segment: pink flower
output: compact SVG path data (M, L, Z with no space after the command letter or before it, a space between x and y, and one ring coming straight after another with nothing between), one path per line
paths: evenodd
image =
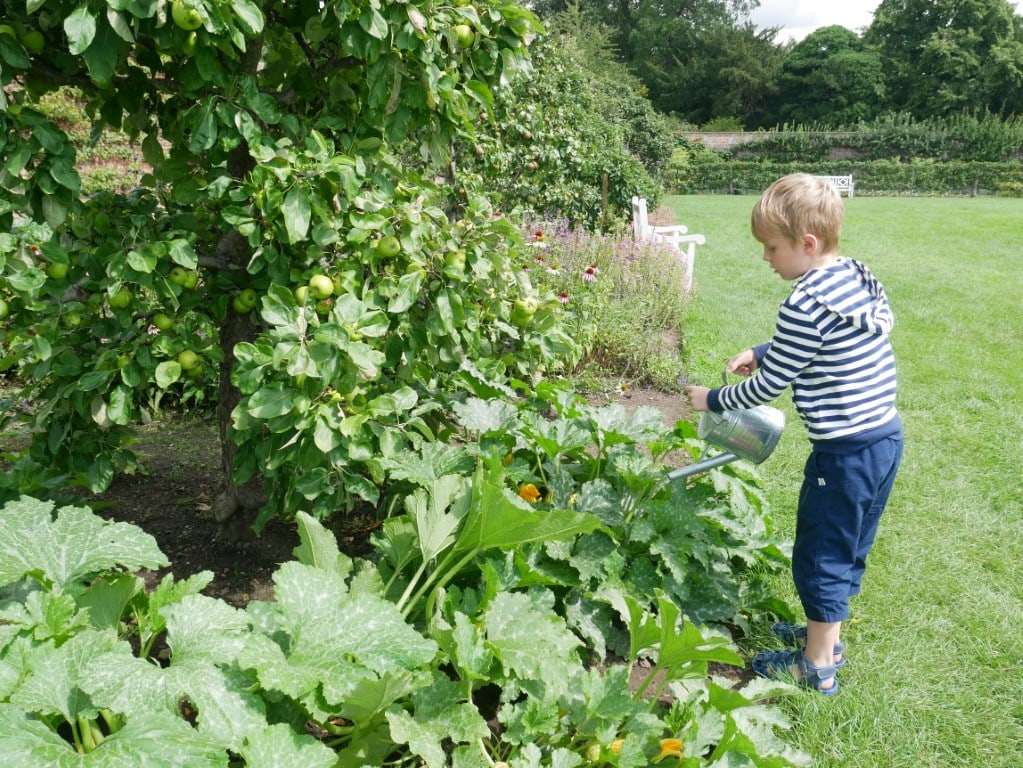
M563 291L558 295L558 300L561 304L565 305L569 303L569 294L567 291Z
M596 265L591 265L585 269L582 275L582 279L586 282L593 282L596 280L596 276L599 270L594 266Z

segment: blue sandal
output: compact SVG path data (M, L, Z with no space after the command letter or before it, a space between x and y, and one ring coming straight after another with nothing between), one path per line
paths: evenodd
M762 651L756 654L752 661L752 669L762 677L777 680L790 680L799 685L813 689L827 696L835 695L840 688L836 673L838 665L815 666L807 660L802 651L796 650ZM796 679L792 672L793 666L799 670L800 678ZM831 680L833 684L825 689L824 684Z
M791 646L797 646L801 649L805 649L807 634L807 629L805 625L800 625L784 622L778 622L771 625L771 631L785 643ZM845 644L841 642L836 642L832 651L834 656L843 656L841 660L835 663L835 668L841 668L847 663L844 657L845 649Z

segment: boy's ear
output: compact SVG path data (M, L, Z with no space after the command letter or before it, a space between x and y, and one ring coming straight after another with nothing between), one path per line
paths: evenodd
M818 249L820 241L816 235L812 233L805 233L802 238L802 245L805 252L809 255L815 254Z

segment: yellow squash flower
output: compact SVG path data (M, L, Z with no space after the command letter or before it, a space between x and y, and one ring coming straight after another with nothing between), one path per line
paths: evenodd
M661 749L658 755L653 758L651 762L657 763L667 757L676 757L680 759L683 757L683 742L679 739L661 739Z
M530 503L535 503L540 499L541 495L539 490L533 483L528 483L521 486L518 491L518 495L523 499Z

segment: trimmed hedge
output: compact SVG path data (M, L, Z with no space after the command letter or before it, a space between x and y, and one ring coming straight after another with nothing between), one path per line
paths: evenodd
M898 196L967 196L990 195L1023 197L1023 162L938 162L927 160L916 160L904 163L894 160L864 161L788 162L726 161L704 155L693 158L687 163L672 163L662 171L664 186L673 194L758 194L779 177L796 172L807 172L820 175L854 175L855 195Z

